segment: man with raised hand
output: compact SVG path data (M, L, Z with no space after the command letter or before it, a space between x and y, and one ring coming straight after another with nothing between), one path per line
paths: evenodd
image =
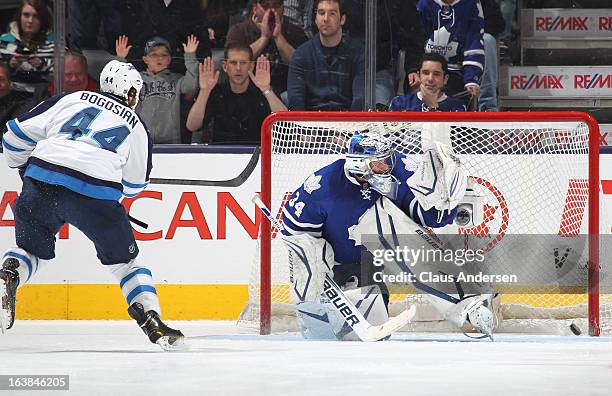
M286 111L286 107L272 89L270 71L270 62L262 55L254 63L252 50L248 45L239 43L228 45L225 50L225 54L222 67L227 76L227 82L218 84L220 72L216 71L212 58L205 59L199 67L199 94L188 115L186 125L188 130L194 133L204 127L203 141L207 143L240 144L260 144L261 123L271 112Z

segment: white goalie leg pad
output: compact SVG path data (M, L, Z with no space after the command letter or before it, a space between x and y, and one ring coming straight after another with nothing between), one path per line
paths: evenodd
M321 296L323 292L323 284L326 274L333 278L334 255L332 247L325 239L317 238L307 234L299 234L284 237L283 240L287 248L291 288L290 293L292 300L296 305L296 312L301 333L304 338L321 340L330 339L337 339L330 324L328 312L321 301Z
M375 326L380 325L388 321L389 317L381 292L380 287L375 285L348 290L345 290L345 295L355 306L361 313L369 323ZM332 306L328 308L330 320L337 339L344 341L360 341L360 339ZM332 304L329 300L326 304Z
M434 142L431 148L424 152L422 160L414 174L407 181L408 185L414 193L419 203L423 209L428 210L434 207L439 210L453 210L459 203L465 194L467 186L467 176L458 157L455 156L451 148L439 142Z
M301 234L282 238L288 250L288 259L291 288L290 292L292 300L296 304L303 302L314 302L318 300L323 291L323 284L326 274L333 278L334 254L333 249L329 243L323 238L316 238L307 234Z
M305 339L309 339L324 340L333 339L345 341L360 341L360 339L346 322L346 319L339 313L337 308L332 306L333 302L323 296L317 302L307 302L299 303L296 308L300 330ZM376 284L371 286L344 291L346 298L352 302L370 324L375 326L385 323L389 318L387 310L380 289Z
M19 263L19 267L17 269L19 276L19 287L29 281L35 273L52 261L50 260L43 260L21 248L17 247L13 247L8 249L7 249L0 260L0 266L7 258L11 257L17 259Z
M161 310L155 286L154 285L151 271L140 264L139 255L128 263L115 264L107 266L110 271L119 281L121 290L129 307L133 302L138 302L142 304L145 312L152 310L157 312L161 317Z

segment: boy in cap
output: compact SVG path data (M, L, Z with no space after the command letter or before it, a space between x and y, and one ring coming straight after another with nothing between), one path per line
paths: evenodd
M136 111L149 127L154 143L159 144L176 144L181 143L180 108L181 95L195 90L197 86L198 63L195 53L200 42L194 35L190 35L183 47L185 54L185 66L187 70L184 76L170 71L168 68L171 62L171 47L168 41L161 37L157 36L148 40L145 46L143 60L147 67L147 71L140 71L144 84L140 94L140 98ZM126 58L132 46L128 44L128 36L120 36L116 42L116 52L118 57L122 59Z

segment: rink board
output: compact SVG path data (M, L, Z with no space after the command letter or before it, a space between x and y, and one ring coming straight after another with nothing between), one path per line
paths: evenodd
M134 227L142 257L142 263L152 270L165 316L169 319L236 319L248 299L247 286L256 247L255 243L261 217L249 198L261 188L259 162L241 185L233 187L224 186L150 185L146 192L130 202L130 214L150 225L146 230L138 226ZM57 258L51 265L38 273L29 284L20 289L18 317L22 319L127 319L126 305L115 279L97 260L93 245L73 226L59 232L56 247ZM152 177L209 180L232 180L243 171L251 159L252 147L210 147L176 146L156 148ZM21 183L15 171L1 165L0 170L0 249L14 245L14 225L11 205L21 188ZM602 184L602 231L610 233L612 211L606 201L612 201L612 155L602 155L600 164Z

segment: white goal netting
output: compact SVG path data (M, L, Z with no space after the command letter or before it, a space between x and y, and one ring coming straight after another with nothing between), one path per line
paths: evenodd
M504 318L498 331L537 333L569 334L569 324L574 323L586 334L589 322L588 289L594 282L588 278L589 262L598 259L588 247L588 241L598 237L598 233L589 236L589 214L598 195L589 194L589 164L596 158L589 150L590 129L586 122L575 121L553 122L531 116L528 121L517 118L514 122L485 121L417 122L394 120L351 121L345 117L318 121L282 120L273 122L270 130L271 148L268 154L262 144L262 156L270 155L271 167L268 175L264 165L262 177L271 179L270 208L279 220L282 207L290 195L313 172L343 156L346 139L356 131L370 130L390 134L398 150L417 161L421 158L423 144L433 140L441 140L450 144L465 166L476 193L484 197L483 222L473 227L449 226L434 232L466 235L474 245L486 249L487 259L512 267L516 257L529 257L529 280L526 284L497 286L502 295L501 311ZM272 331L295 330L294 309L289 296L286 251L273 228L270 259L271 306L262 308L270 311ZM410 285L401 286L391 285L391 315L401 312L409 304L418 304L417 319L405 331L455 331L435 314ZM261 260L259 250L255 254L249 286L249 302L239 321L242 325L260 326ZM559 236L566 238L583 238L576 266L565 272L560 268L555 244ZM590 314L592 322L597 315L604 335L612 332L610 320L612 313L610 296L603 291L595 294L599 299L599 312ZM606 261L600 261L600 273L609 273ZM264 267L269 265L264 257Z

